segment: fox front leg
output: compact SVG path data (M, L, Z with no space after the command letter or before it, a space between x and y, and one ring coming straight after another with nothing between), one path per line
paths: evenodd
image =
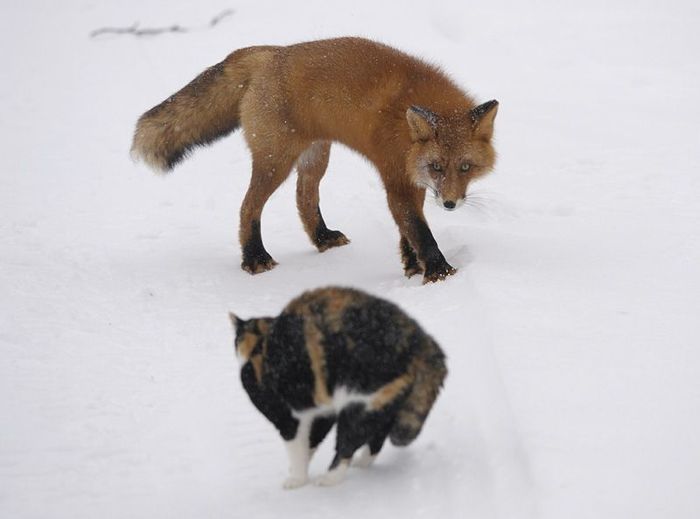
M423 283L435 282L440 280L444 280L447 276L455 274L458 271L448 263L439 249L435 240L424 218L420 215L412 215L412 220L410 224L413 231L412 235L414 245L424 269L424 274Z
M418 260L416 252L406 237L402 235L401 238L399 247L406 277L410 278L414 275L424 273L423 269Z
M446 261L435 240L424 218L422 208L424 197L424 191L413 187L387 185L387 194L389 207L402 235L401 246L404 269L407 276L423 272L423 283L440 281L457 271ZM417 257L417 266L411 261Z

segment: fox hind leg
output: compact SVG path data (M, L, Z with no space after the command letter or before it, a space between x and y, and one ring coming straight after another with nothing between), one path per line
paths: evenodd
M277 264L264 247L261 236L260 221L263 208L268 199L289 175L297 156L288 150L284 153L264 150L253 152L253 168L251 180L240 211L240 226L239 237L242 250L242 269L252 274L257 274L274 268Z
M298 176L297 180L296 195L298 211L306 232L314 245L322 252L330 248L348 244L349 240L341 231L331 230L327 228L319 207L319 184L326 171L328 165L331 143L326 141L316 141L301 154L297 162Z

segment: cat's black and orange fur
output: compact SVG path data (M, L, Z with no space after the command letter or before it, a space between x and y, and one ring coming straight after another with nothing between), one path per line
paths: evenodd
M253 403L276 427L287 444L291 473L285 484L286 488L295 488L308 482L308 465L313 451L337 422L336 453L328 473L316 481L321 484L335 484L341 480L355 452L365 446L359 464L369 464L382 447L387 437L396 445L407 445L418 435L447 374L444 354L437 344L421 327L394 304L353 289L331 287L307 292L290 302L279 316L243 320L231 314L236 333L236 351L242 363L241 380Z

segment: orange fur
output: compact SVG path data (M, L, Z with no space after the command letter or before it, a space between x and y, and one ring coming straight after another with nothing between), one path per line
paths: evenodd
M251 182L240 211L240 240L243 251L243 268L252 273L267 271L276 264L262 244L259 219L266 201L297 165L298 172L297 203L306 232L320 251L349 242L341 232L327 229L319 208L318 186L328 164L331 142L341 142L365 156L376 166L386 188L389 207L400 231L405 274L424 273L424 281L436 281L454 272L438 248L422 213L426 187L432 191L451 209L465 197L469 182L492 169L496 155L490 143L498 104L494 101L479 106L437 68L383 44L359 38L342 38L297 44L287 47L254 47L238 50L200 76L164 102L145 113L138 121L132 151L158 170L168 170L196 146L204 145L242 126L253 160Z

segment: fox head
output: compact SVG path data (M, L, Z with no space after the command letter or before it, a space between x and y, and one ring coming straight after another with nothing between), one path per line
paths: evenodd
M447 210L452 210L462 204L467 195L467 190L471 181L488 173L494 166L496 154L491 144L494 121L498 108L498 101L492 100L469 110L448 114L436 114L428 109L412 105L406 113L412 144L407 155L407 172L415 184L432 192L441 206Z

